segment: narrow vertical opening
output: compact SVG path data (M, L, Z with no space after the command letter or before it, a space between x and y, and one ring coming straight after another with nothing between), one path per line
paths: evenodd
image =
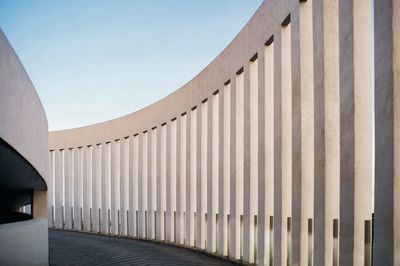
M371 220L365 220L364 227L364 265L367 266L371 266L372 264L372 259L371 261L372 255L372 251L371 253L372 247L372 224Z
M287 266L291 266L291 238L292 224L291 217L287 217Z
M216 242L215 240L216 246L216 253L218 253L218 249L219 245L218 247L219 241L219 216L217 212L215 217L216 225L215 236ZM223 253L222 251L221 253Z
M269 265L273 265L274 251L274 243L273 239L274 229L274 218L275 217L271 216L269 218Z
M92 208L89 208L90 223L90 231L93 231L93 219Z
M258 242L258 216L256 215L254 215L254 261L255 265L257 261Z
M120 235L120 210L117 210L117 234Z
M62 206L62 228L65 229L65 208L66 207Z
M154 226L153 230L154 232L153 239L156 239L157 237L157 232L158 234L157 229L157 212L158 211L154 210L153 221ZM161 236L160 237L161 239Z
M173 224L174 232L173 241L175 244L176 240L176 211L174 211L173 214L173 222L174 226Z
M230 214L227 214L227 244L226 242L227 248L227 256L229 259L230 255Z
M99 215L98 217L99 221L98 219L99 224L98 233L101 233L101 228L102 224L101 219L102 215L101 217L101 208L99 208L98 211ZM71 213L72 211L71 218L73 215L73 207L71 207ZM73 225L73 220L72 223Z
M312 266L313 264L313 220L314 219L310 218L308 220L308 266Z
M135 236L138 237L138 227L139 229L138 222L138 210L136 210L135 215L136 230L136 232Z
M339 231L339 224L338 219L333 219L333 266L338 266L338 265L339 257L338 259L339 243L338 239Z
M145 216L144 214L145 222L145 239L147 239L147 230L148 232L147 228L148 220L147 222L148 219L147 210L145 210Z
M127 236L131 235L130 234L129 227L130 229L129 218L129 210L127 210L126 213L126 224L127 232Z
M240 215L240 241L239 239L240 243L240 258L243 262L243 238L244 234L243 229L244 231L243 224L243 215Z
M164 233L164 241L167 241L166 232L167 231L166 224L166 220L167 220L166 216L166 212L165 210L163 216L164 214L164 219L163 223L164 221L163 225L164 231L163 229Z
M108 209L108 234L111 234L111 211L112 210Z
M208 224L207 213L205 213L204 217L205 221L204 219L205 223L205 234L204 241L205 249L207 249L207 240L208 232L207 234L208 230L207 231L208 227Z
M193 229L194 237L194 246L196 246L196 241L197 243L196 239L197 239L196 235L197 229L196 231L197 227L198 226L194 226L194 231ZM194 221L197 221L197 216L195 211L193 215L194 215Z

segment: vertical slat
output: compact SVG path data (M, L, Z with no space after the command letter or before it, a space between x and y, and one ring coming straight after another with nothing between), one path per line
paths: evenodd
M208 227L207 225L208 232L207 243L210 243L207 245L209 252L217 252L217 225L216 216L219 211L218 209L219 205L219 171L220 169L219 164L222 163L219 159L219 97L220 97L219 93L214 93L208 107L208 132L209 138L208 147L209 151L207 159L208 175L208 183L207 190L208 194L207 211L209 214Z
M173 214L172 207L175 202L172 199L171 190L172 192L172 180L171 161L173 161L173 155L171 151L171 147L172 137L171 139L173 122L168 121L166 125L163 126L166 128L165 137L165 173L166 177L165 184L165 204L164 202L165 210L165 218L164 225L165 223L164 232L165 237L164 241L169 242L173 242L174 233L173 222Z
M292 39L290 17L289 15L289 23L282 25L281 32L282 39L281 56L281 73L282 85L281 83L282 95L281 101L282 107L282 194L281 192L282 200L282 222L284 225L292 214L292 178L294 178L293 173L293 145L292 131L293 127L293 119L292 115L293 101L292 66L291 47ZM288 231L284 226L282 229L282 256L281 265L286 264L290 257L287 252L290 248L286 247L292 243L288 243Z
M119 190L120 160L119 155L120 157L119 149L120 151L120 140L117 140L110 143L111 153L111 233L117 236L118 232L118 222L117 224L118 217L117 213L119 208Z
M207 222L205 218L207 211L207 188L208 174L207 153L209 152L208 147L208 130L207 126L208 118L208 108L209 102L207 101L201 104L198 113L199 116L198 119L201 120L196 123L199 125L197 139L198 154L197 161L197 169L200 169L197 173L197 218L197 230L198 233L197 242L199 248L206 249L206 244L205 246L207 232L206 231L206 224Z
M182 211L182 205L181 203L183 199L183 195L181 188L183 186L182 181L183 183L183 177L181 171L181 162L182 158L181 147L181 117L178 116L174 122L175 124L175 142L174 146L175 152L175 161L171 160L171 169L173 169L175 166L175 194L176 194L175 198L176 202L175 207L175 222L176 220L175 229L175 243L181 243L182 233L181 229L182 225L181 215ZM173 174L172 170L171 170L172 179L173 181ZM173 168L173 164L175 165ZM172 149L172 145L171 148Z
M235 115L236 121L236 129L235 127L236 134L235 138L236 142L235 144L236 148L235 153L236 151L236 165L235 192L236 198L234 206L236 207L235 215L234 220L234 225L236 233L235 246L235 251L234 255L236 259L240 259L241 254L242 240L243 242L241 231L241 222L240 218L243 214L243 199L244 177L244 112L244 76L242 68L241 72L236 75L236 85L235 89L236 111Z
M187 184L187 178L189 175L188 173L189 171L187 167L189 165L188 161L189 161L188 155L187 140L188 131L187 126L187 114L180 116L180 123L181 125L180 130L181 134L180 145L180 180L181 184L180 189L180 210L181 208L180 215L180 244L186 244L185 240L187 236L186 230L187 231L186 225L187 201L188 197L187 190L188 185Z
M129 185L129 137L125 137L125 138L121 140L120 145L120 202L121 224L121 235L127 235L128 230L127 225L128 225L127 220L127 216L126 216L128 208L129 200L128 201Z
M258 90L257 88L258 97L257 101L258 105L258 122L257 130L258 144L258 150L257 154L258 168L257 173L258 177L258 181L255 188L258 189L257 208L257 221L254 221L254 224L258 224L254 234L256 238L254 242L256 246L254 254L256 254L255 263L259 265L266 265L265 256L266 252L265 247L266 236L268 231L266 211L266 199L267 195L266 184L266 149L266 105L265 68L265 57L264 46L258 55L257 66L257 74Z
M55 174L54 178L55 196L55 227L57 228L61 228L62 226L62 218L61 211L63 200L63 150L55 150L55 157L54 168Z
M77 230L81 230L81 222L82 224L81 216L82 200L82 188L83 184L82 179L83 170L82 172L83 160L83 152L82 147L79 147L74 149L74 229Z
M354 258L353 263L359 265L363 263L364 243L364 220L372 220L372 214L373 208L372 204L373 196L372 186L373 170L373 68L373 20L372 0L354 0L353 5L353 18L354 28L353 32L354 58L354 128L355 162L354 171L355 175L354 182Z
M91 223L90 219L91 197L92 193L91 182L92 168L91 164L92 160L91 161L92 153L92 146L84 146L83 149L83 192L82 194L83 198L83 202L82 206L83 210L84 224L84 230L86 231L90 231L90 223Z
M151 179L149 179L149 217L149 235L150 239L160 239L160 235L155 234L160 232L160 222L161 218L160 214L161 200L161 154L160 150L161 146L161 128L154 128L151 132L151 160L149 160L151 169ZM156 214L160 215L157 218Z
M230 117L229 121L230 131L230 144L229 142L230 150L230 173L229 177L230 181L230 190L231 194L236 192L237 183L236 180L236 78L231 80L230 89ZM230 197L230 207L229 220L228 225L229 229L228 233L229 237L227 243L229 243L229 247L228 251L229 255L233 258L238 258L238 243L237 224L237 220L238 212L236 207L237 197Z
M219 218L219 233L218 237L220 254L224 256L228 256L228 233L229 235L227 216L230 212L230 163L231 165L230 156L230 85L230 81L225 83L223 89L219 93L219 165L219 172L218 172L220 180L219 187L219 212L218 210Z
M108 188L107 175L108 177L107 171L108 165L107 167L108 161L108 144L104 143L100 145L101 149L101 195L102 193L101 200L101 215L102 213L101 222L101 231L102 233L106 233L108 229L107 224L108 198Z
M72 179L73 175L72 160L72 149L66 149L65 152L64 156L65 162L65 197L65 228L68 229L72 229L72 220L71 211L70 211L73 204L72 191L72 184L73 186Z
M53 227L53 217L52 212L53 214L54 198L54 157L55 151L51 150L48 155L49 157L49 179L47 183L48 192L47 193L47 198L48 204L47 202L48 214L48 228Z
M159 182L160 188L160 200L159 205L160 203L159 222L159 240L165 240L165 227L166 223L165 219L166 207L167 180L167 124L161 126L160 139L160 170L159 174L160 178Z
M197 155L196 150L196 133L197 119L196 114L197 110L191 110L190 114L187 118L187 129L188 133L187 140L187 154L188 160L187 171L188 175L187 180L187 210L186 208L187 218L186 224L187 230L187 245L194 246L194 215L196 204L196 172L196 159Z
M273 233L274 231L273 263L279 264L282 260L282 252L284 247L282 248L283 241L281 241L281 237L285 235L281 232L286 226L282 226L284 219L282 215L282 173L282 103L281 99L282 95L281 82L281 55L282 57L281 48L281 32L277 32L274 36L274 47L273 51L274 57L274 136L274 202L274 215Z
M189 130L186 126L191 124L188 121L188 115L182 115L181 118L181 165L180 169L181 175L181 218L181 231L180 244L187 244L186 240L188 235L187 230L187 216L188 204L187 204L189 196L188 195L188 186L189 188L188 182L190 175L190 168L187 167L190 166L189 160L190 153L188 153L189 149L187 148L190 143L190 139L187 138Z
M300 40L300 81L301 121L301 207L301 239L300 243L301 265L309 265L309 257L308 253L309 241L309 233L307 229L308 219L314 216L314 171L315 167L314 144L315 138L314 115L314 61L313 38L313 1L307 1L299 4L299 16L300 30L299 34ZM295 183L292 188L295 189Z
M333 259L333 246L334 241L340 241L332 239L332 226L330 221L337 220L340 216L340 197L338 197L340 190L340 93L339 58L339 5L338 1L324 1L323 6L323 14L324 62L324 72L323 79L325 91L324 95L325 115L325 132L324 136L325 140L325 185L323 189L317 188L315 196L315 209L321 202L317 201L318 196L321 197L322 190L324 190L325 204L325 219L326 219L324 232L325 236L325 259L324 263L327 265L332 263ZM322 253L319 250L320 246L316 244L316 255ZM318 230L319 219L316 217L316 230ZM315 256L315 263L321 257ZM319 180L320 177L316 176Z
M93 226L93 230L94 232L98 232L100 231L99 222L99 214L98 209L100 208L100 204L101 198L100 200L101 190L101 176L100 174L101 160L100 156L101 148L99 144L92 146L92 206Z
M199 248L205 248L204 243L204 231L205 227L204 220L204 215L205 209L203 209L203 202L202 200L203 196L202 192L203 188L203 182L202 182L204 170L203 168L204 160L202 156L204 154L202 145L203 141L203 128L204 128L202 119L203 115L203 105L199 104L198 108L196 110L196 132L195 134L196 136L194 144L196 147L195 151L196 153L193 176L193 183L195 192L194 203L194 209L196 213L196 217L194 220L194 229L196 233L194 235L196 243L195 246Z

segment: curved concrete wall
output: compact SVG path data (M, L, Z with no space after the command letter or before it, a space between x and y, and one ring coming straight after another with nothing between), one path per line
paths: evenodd
M393 148L395 143L375 141L381 146L374 146L374 135L393 134L393 110L386 110L383 104L376 105L375 128L373 103L393 103L396 75L385 76L380 69L399 68L395 55L385 55L388 61L374 60L372 51L391 51L393 31L399 28L387 29L386 24L399 18L399 10L391 7L398 0L388 0L374 12L370 1L272 0L265 2L227 48L196 77L174 93L148 107L118 119L80 128L50 132L50 170L53 174L48 205L51 212L49 223L56 227L159 240L201 249L211 253L250 263L284 265L289 261L296 265L359 265L371 261L372 213L381 213L382 204L374 206L374 202L389 202L392 208L376 217L375 229L392 240L374 242L374 259L377 264L393 263L394 254L400 254L391 220L397 215L393 203L398 191L389 188L394 181L393 171L387 174L384 167L374 169L374 159L378 163L384 150ZM375 38L372 25L385 33L384 46ZM394 153L385 156L394 170ZM384 188L393 190L388 198L382 194ZM385 24L379 20L391 13Z
M25 192L28 190L32 191L31 214L33 219L25 221L4 224L0 224L0 264L9 265L48 265L47 209L47 196L46 185L48 174L48 129L46 115L36 92L21 63L1 30L0 31L0 174L0 192L8 191L16 197L21 189ZM4 207L6 203L2 202L0 206ZM16 206L24 202L15 202Z

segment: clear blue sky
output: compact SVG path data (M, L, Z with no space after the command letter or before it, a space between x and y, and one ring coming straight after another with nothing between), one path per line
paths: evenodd
M140 109L158 100L179 88L196 75L224 49L258 8L263 0L109 0L105 1L73 0L0 0L0 26L5 33L25 67L41 99L47 115L50 130L56 130L87 125L115 118Z

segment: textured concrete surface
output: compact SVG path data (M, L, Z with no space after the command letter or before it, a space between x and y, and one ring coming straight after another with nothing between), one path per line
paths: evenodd
M19 222L4 224L0 225L0 265L48 265L48 238L47 219L30 219L30 220Z
M9 196L6 204L3 199L0 208L19 208L25 204L32 203L32 213L33 219L21 222L0 224L0 265L47 265L48 259L47 214L47 190L46 183L48 175L48 160L47 156L48 146L48 130L47 119L43 107L34 87L14 50L0 28L0 194ZM32 202L28 202L23 198L27 195L26 191L33 191ZM4 193L5 189L10 190L10 194Z
M90 234L66 231L50 230L49 231L50 265L235 265L234 263L199 252L179 247L147 241L112 237Z

